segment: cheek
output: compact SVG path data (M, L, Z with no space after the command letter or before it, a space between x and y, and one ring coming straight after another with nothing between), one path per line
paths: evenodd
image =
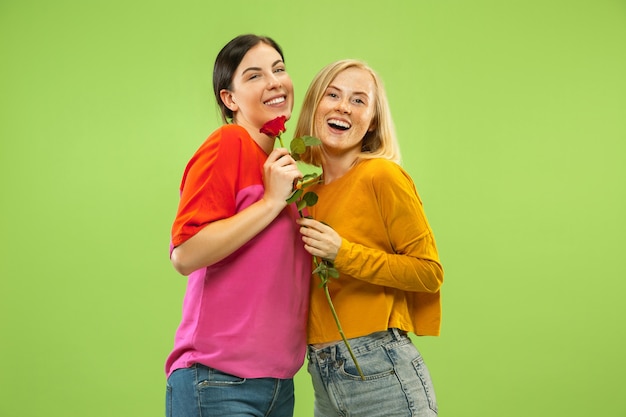
M370 114L366 117L364 122L365 126L367 126L366 132L369 132L375 129L376 126L375 125L373 111L372 114Z
M294 88L292 82L290 78L287 78L287 80L283 82L283 85L290 99L293 101L294 95Z
M323 131L324 127L324 119L323 115L319 112L317 112L314 116L314 126L315 132L312 132L318 135Z

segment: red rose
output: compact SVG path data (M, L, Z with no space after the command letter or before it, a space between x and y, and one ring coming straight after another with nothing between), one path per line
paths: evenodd
M278 137L282 133L286 131L285 122L287 117L283 115L276 118L265 123L260 130L260 132L267 135L271 137Z

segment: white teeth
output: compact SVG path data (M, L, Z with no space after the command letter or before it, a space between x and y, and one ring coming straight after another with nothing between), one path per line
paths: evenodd
M264 103L267 105L269 105L278 104L284 102L285 102L285 97L280 97L273 99Z
M339 120L336 119L332 119L328 121L328 123L347 129L351 127L349 123Z

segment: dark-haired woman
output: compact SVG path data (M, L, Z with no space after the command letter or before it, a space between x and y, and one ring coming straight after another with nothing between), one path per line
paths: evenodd
M281 48L270 38L253 35L241 35L226 44L216 58L213 75L214 92L225 123L208 137L189 161L182 179L179 205L172 229L171 261L178 272L188 277L181 322L176 334L174 347L166 362L167 386L166 415L172 417L215 416L292 416L294 403L293 377L303 363L306 347L306 321L311 264L310 255L305 251L298 232L296 207L285 203L294 181L302 176L295 162L285 149L274 149L275 139L259 131L266 122L280 116L290 117L293 105L293 84L287 72Z

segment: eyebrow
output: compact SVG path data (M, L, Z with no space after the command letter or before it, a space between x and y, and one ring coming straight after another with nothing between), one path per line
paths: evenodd
M363 95L367 97L369 97L369 95L367 92L363 91L355 91L351 93L354 95ZM343 92L346 91L340 88L339 88L332 84L329 84L327 88L330 88Z
M246 68L242 73L242 75L250 71L260 71L263 69L259 67L248 67L250 68ZM271 67L273 68L282 63L284 63L282 59L279 59L272 63Z

